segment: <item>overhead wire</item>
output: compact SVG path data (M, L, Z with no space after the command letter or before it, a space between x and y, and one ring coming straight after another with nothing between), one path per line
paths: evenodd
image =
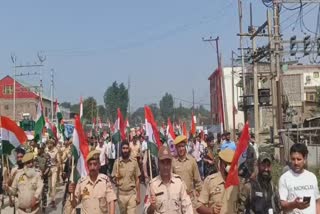
M226 15L226 11L234 4L234 0L230 0L221 10L212 17L203 17L200 21L192 23L180 25L161 33L157 35L150 36L149 38L139 41L135 41L127 43L123 43L114 47L109 47L98 49L82 49L84 50L72 48L71 49L55 50L45 50L46 55L55 56L84 56L93 55L97 54L101 52L105 52L117 50L125 50L140 47L145 45L149 42L160 41L173 35L190 30L191 29L196 26L210 23L211 22L215 22L218 20L217 17L222 17Z

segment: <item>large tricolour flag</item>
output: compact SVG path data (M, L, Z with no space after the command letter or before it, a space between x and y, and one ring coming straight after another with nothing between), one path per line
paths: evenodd
M126 130L126 124L123 118L120 108L118 108L117 111L117 120L115 121L114 128L114 133L112 137L114 143L117 143L126 139L125 128Z
M27 141L27 137L23 129L18 126L14 121L7 117L1 116L0 119L0 124L2 141L3 151L4 154L11 154L11 151L16 148L26 143Z
M42 102L42 98L40 97L37 108L37 113L35 125L35 140L38 141L42 139L41 137L43 129L45 125L45 119L43 115L43 109Z
M74 172L74 178L73 182L77 182L78 179L87 175L88 173L86 161L87 156L89 152L89 149L87 140L82 126L81 121L78 115L76 115L75 118L75 124L73 134L73 138L72 155L74 158L74 162L76 166L76 170Z
M176 152L175 147L173 143L176 137L174 131L172 124L170 120L170 118L168 118L167 131L166 130L167 136L167 140L168 138L167 142L169 147L172 154L175 154Z
M159 149L162 145L160 141L160 137L156 122L154 118L153 114L149 106L145 106L145 124L146 134L148 137L148 147L150 150L151 154L157 156L157 153Z

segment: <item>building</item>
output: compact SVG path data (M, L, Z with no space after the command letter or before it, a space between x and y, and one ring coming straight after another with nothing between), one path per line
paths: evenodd
M16 121L21 121L23 113L29 113L31 117L35 121L37 112L37 107L39 100L39 87L31 87L26 84L20 82L16 80L16 90L15 97L16 102L15 107L16 107L15 112L15 117ZM8 75L0 80L0 115L8 117L13 118L13 108L14 92L13 94L14 86L14 79ZM51 111L52 113L51 104L51 99L43 95L42 94L43 110L44 116L51 118ZM63 115L65 119L69 119L70 115L70 109L61 109Z
M236 85L240 80L240 72L242 71L241 67L234 67L232 70L232 67L224 67L221 73L218 68L208 79L210 82L210 92L211 114L212 122L215 127L217 131L221 131L221 123L223 123L224 129L231 131L233 130L233 110L235 114L235 127L238 131L244 123L244 115L242 111L238 111L238 102L242 94L242 89ZM232 89L234 92L234 104L233 106L232 93ZM234 71L234 80L232 83L232 71Z

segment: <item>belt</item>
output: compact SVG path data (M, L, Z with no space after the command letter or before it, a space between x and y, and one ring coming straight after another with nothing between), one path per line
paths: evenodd
M122 195L133 195L131 194L135 193L135 189L129 190L120 190L119 188L119 194Z
M30 213L36 210L37 209L39 208L37 207L33 207L35 208L19 208L17 209L24 211L22 212Z

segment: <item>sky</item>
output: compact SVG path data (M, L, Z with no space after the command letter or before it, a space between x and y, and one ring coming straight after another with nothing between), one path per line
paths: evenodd
M235 35L239 32L238 11L237 0L178 0L174 1L170 0L154 1L147 0L125 1L96 1L72 0L66 1L60 0L50 1L31 0L27 1L3 1L0 8L0 32L1 36L0 63L0 77L7 75L13 75L13 64L11 60L11 55L16 56L16 65L29 65L35 63L39 64L38 54L45 57L42 68L18 68L17 73L38 72L42 75L16 77L22 81L37 85L42 78L45 93L50 96L50 72L54 70L54 96L61 102L67 101L73 103L79 102L80 96L85 97L92 96L96 98L99 104L103 104L103 94L113 81L122 82L127 86L130 81L130 103L132 111L145 104L157 103L166 92L171 93L175 98L175 106L181 102L186 107L192 106L192 89L195 92L195 105L202 104L209 109L209 83L208 78L217 66L215 46L207 42L203 42L201 38L215 37L220 36L220 46L223 58L223 65L230 65L231 51L237 49L239 45L239 38ZM260 1L254 0L254 24L259 25L265 21L266 8ZM247 30L249 15L249 0L244 0L244 29Z

